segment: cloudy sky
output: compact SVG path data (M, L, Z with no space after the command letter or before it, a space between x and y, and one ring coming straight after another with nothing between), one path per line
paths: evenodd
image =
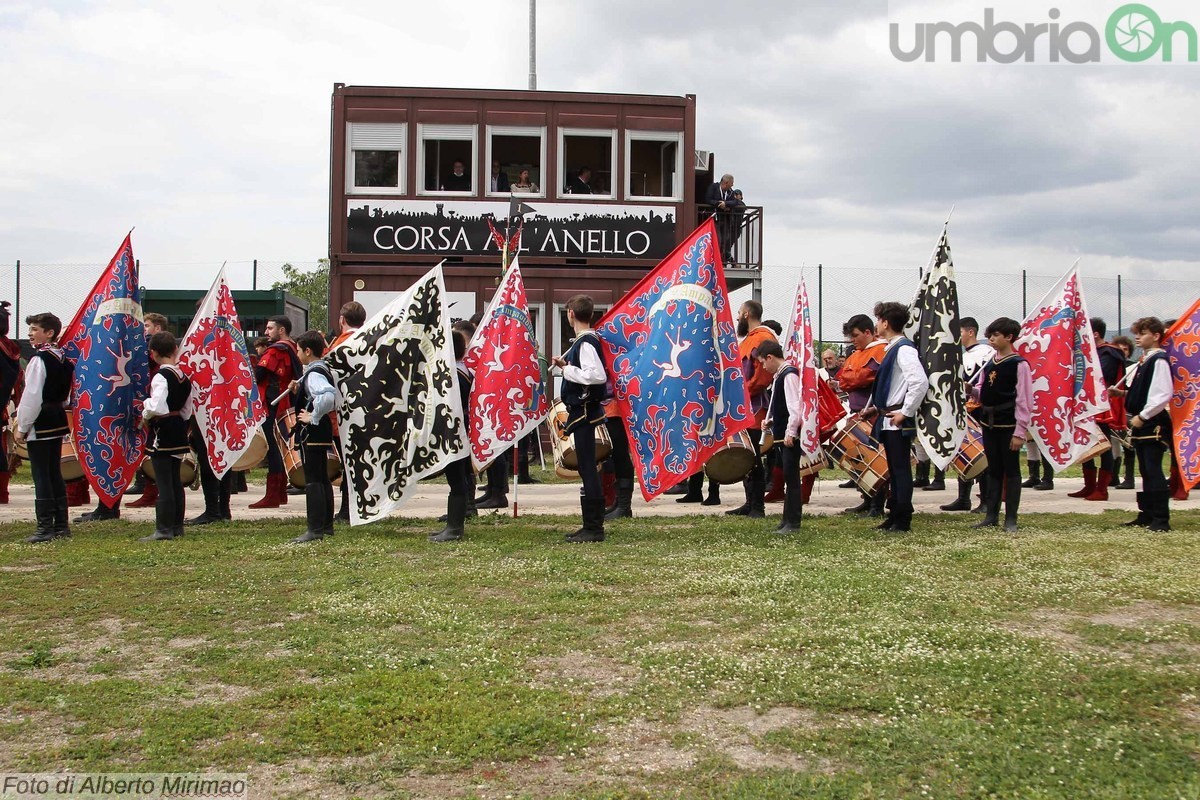
M717 3L633 0L542 1L538 18L538 80L540 89L698 95L698 147L716 152L718 170L733 172L749 203L766 206L768 265L914 270L927 260L945 215L953 205L952 243L959 270L984 274L1060 274L1077 256L1089 276L1200 279L1200 169L1195 127L1200 121L1200 64L1044 64L901 63L888 50L888 20L901 20L906 47L915 35L910 20L981 21L984 4L1017 21L1046 22L1047 4L870 1ZM334 83L416 86L526 88L527 0L453 0L443 3L225 2L0 2L0 142L0 293L8 293L7 264L103 263L132 225L145 286L206 285L221 261L311 262L327 253L330 94ZM1103 26L1110 4L1058 4L1064 17Z

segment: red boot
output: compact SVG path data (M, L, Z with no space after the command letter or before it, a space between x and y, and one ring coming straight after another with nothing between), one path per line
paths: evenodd
M264 497L255 503L249 505L250 509L260 509L277 508L287 503L286 485L287 477L285 473L269 473L267 477L266 493Z
M1172 462L1169 479L1170 498L1179 501L1184 501L1188 499L1189 495L1189 490L1183 485L1181 474L1178 468L1178 464L1172 458Z
M83 505L90 506L92 501L90 497L89 484L85 478L79 478L64 482L67 494L68 504L71 507Z
M1082 489L1068 494L1069 497L1080 498L1084 498L1091 494L1096 487L1096 478L1097 472L1096 467L1090 464L1085 464L1083 467L1084 485Z
M780 502L784 500L785 495L785 491L783 471L782 467L773 467L771 477L771 488L764 496L764 502Z
M801 493L801 505L808 505L817 475L815 473L802 478ZM782 475L780 479L782 482Z
M1112 475L1111 470L1100 469L1097 474L1095 485L1093 491L1083 499L1090 501L1106 501L1109 499L1108 490Z
M602 490L606 509L610 509L616 505L616 482L615 473L603 471L601 475L602 483Z
M0 504L8 504L10 500L9 493L9 485L11 473L7 472L0 472Z
M133 501L126 503L126 508L138 508L155 507L158 496L157 483L153 480L148 478L144 478L144 486L142 495Z

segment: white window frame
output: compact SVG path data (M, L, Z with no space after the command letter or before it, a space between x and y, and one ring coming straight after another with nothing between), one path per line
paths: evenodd
M656 201L683 202L683 164L682 160L683 132L625 130L625 165L623 179L626 199L634 201ZM675 171L675 194L669 196L635 195L631 192L632 164L632 144L635 139L641 141L650 141L676 144Z
M363 123L347 122L346 127L346 195L402 195L406 193L408 149L407 123ZM374 136L381 139L399 140L398 187L361 187L354 184L355 171L354 154L355 149L367 150L371 148L365 147L354 148L356 130L364 137ZM374 149L389 150L393 148L381 146Z
M479 126L474 124L468 125L450 125L417 123L417 164L418 176L415 185L417 196L466 197L475 197L480 178L478 174L478 144ZM471 154L469 160L471 171L472 186L470 191L450 191L430 190L424 189L425 163L425 143L427 139L471 141Z
M564 161L565 155L565 137L570 136L609 136L612 143L610 150L611 161L608 167L608 173L615 178L617 172L616 167L617 160L618 132L616 128L597 129L585 128L559 128L558 133L558 145L556 198L571 200L576 199L586 201L590 198L594 200L615 200L617 196L617 180L611 180L610 194L604 195L593 194L588 196L574 195L565 191L567 169ZM590 165L594 174L597 165Z
M485 196L494 197L509 197L511 192L490 192L490 171L493 158L492 151L492 141L494 135L507 136L517 136L538 137L540 141L540 181L539 185L540 191L536 193L520 193L521 197L544 198L546 194L546 177L549 173L546 162L547 154L547 130L546 126L538 127L498 126L487 125L485 130L486 144L486 162L488 170L484 190Z

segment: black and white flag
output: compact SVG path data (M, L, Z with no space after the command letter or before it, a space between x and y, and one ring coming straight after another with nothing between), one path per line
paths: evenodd
M442 270L438 265L326 355L326 362L335 376L340 396L339 431L351 500L351 524L358 525L381 519L403 506L421 479L470 453L457 382L449 315L444 305L445 291Z
M919 410L916 421L919 442L939 469L946 469L966 436L966 402L963 374L963 352L960 341L960 323L957 290L946 224L912 303L905 333L915 343L920 359L929 379L929 388Z

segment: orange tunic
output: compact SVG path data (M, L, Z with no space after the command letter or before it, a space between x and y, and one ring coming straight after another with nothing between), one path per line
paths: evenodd
M774 331L760 324L748 333L739 344L739 350L746 387L751 401L751 409L755 414L756 420L760 425L766 416L765 392L771 385L774 376L758 364L755 358L755 352L760 345L767 341L778 341Z

